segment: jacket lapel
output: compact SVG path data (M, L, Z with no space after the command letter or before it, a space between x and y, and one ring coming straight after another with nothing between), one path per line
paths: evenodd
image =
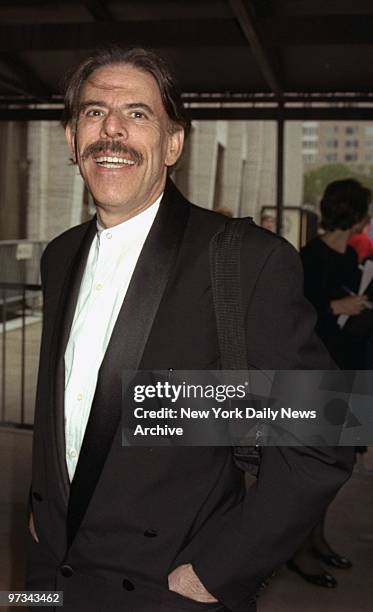
M95 216L89 224L77 251L72 261L64 292L65 297L63 313L63 317L59 339L58 353L58 357L63 359L70 333L81 284L90 248L93 240L97 232L97 221Z
M53 391L55 408L55 430L57 454L59 465L60 479L66 503L70 484L67 469L65 455L64 406L65 376L64 355L72 324L80 286L91 244L97 230L95 218L87 225L85 232L75 249L72 245L72 258L61 293L60 309L55 328L59 333L55 340L56 345L55 384Z
M189 215L190 206L170 181L166 188L158 213L142 250L114 328L105 356L100 369L94 398L74 478L71 484L68 514L68 546L70 546L81 523L95 489L120 422L122 403L122 391L121 378L123 370L136 370L139 366L151 329L179 249Z

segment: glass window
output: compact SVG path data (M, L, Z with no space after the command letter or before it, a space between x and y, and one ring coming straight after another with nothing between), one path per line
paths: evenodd
M337 125L325 125L321 123L320 124L320 128L319 132L325 136L327 136L331 137L336 135L339 131L339 126Z
M304 140L302 143L303 148L306 149L317 149L317 141L313 140Z
M345 142L345 146L348 148L357 148L359 146L359 142L356 138L355 140L348 140Z
M308 126L304 126L302 131L304 136L316 136L318 132L318 128L315 126L310 127Z
M303 155L303 159L304 163L308 164L309 163L314 163L316 160L316 155L314 154L310 154L308 153Z
M347 126L345 130L345 133L350 135L355 134L358 132L358 127L354 126Z

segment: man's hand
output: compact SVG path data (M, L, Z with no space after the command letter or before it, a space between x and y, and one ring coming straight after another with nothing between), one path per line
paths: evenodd
M169 589L187 598L202 603L216 603L217 601L205 588L194 571L191 564L185 564L178 567L169 574L168 579Z
M29 519L29 529L32 537L36 543L40 543L39 542L34 523L33 514L31 511Z

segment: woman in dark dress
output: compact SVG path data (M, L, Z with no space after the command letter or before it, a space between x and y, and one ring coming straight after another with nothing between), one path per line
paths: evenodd
M318 314L317 331L338 366L343 369L362 369L367 366L366 346L367 342L366 326L360 325L362 333L358 333L358 326L353 319L364 311L369 304L366 296L352 295L358 292L361 274L358 265L358 260L355 250L347 244L351 236L359 232L366 223L369 203L371 195L369 190L363 187L358 181L347 179L330 183L326 189L320 205L322 218L321 226L325 231L321 236L314 239L300 251L304 269L304 287L305 295L314 306ZM338 324L339 315L349 315L349 319L342 329ZM370 313L364 316L369 327Z
M316 309L318 316L316 329L337 365L342 369L363 369L369 366L370 345L369 340L373 330L373 311L368 309L370 305L366 295L357 296L361 276L355 251L347 243L353 234L360 231L367 221L371 193L357 181L350 179L332 182L328 185L321 201L321 227L325 230L323 234L310 242L300 251L304 269L304 290L306 296ZM288 564L289 569L296 572L309 582L316 585L332 588L337 585L336 578L324 570L323 563L335 568L351 568L351 561L334 552L326 539L324 531L325 516L315 528L302 548ZM349 317L343 328L339 324L341 314Z

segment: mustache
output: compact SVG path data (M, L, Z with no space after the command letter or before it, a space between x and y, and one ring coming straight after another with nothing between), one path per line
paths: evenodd
M142 154L135 149L126 145L119 141L111 140L99 140L93 143L92 143L85 148L82 155L82 160L85 161L92 156L101 153L121 155L134 162L138 165L142 165L143 159Z

